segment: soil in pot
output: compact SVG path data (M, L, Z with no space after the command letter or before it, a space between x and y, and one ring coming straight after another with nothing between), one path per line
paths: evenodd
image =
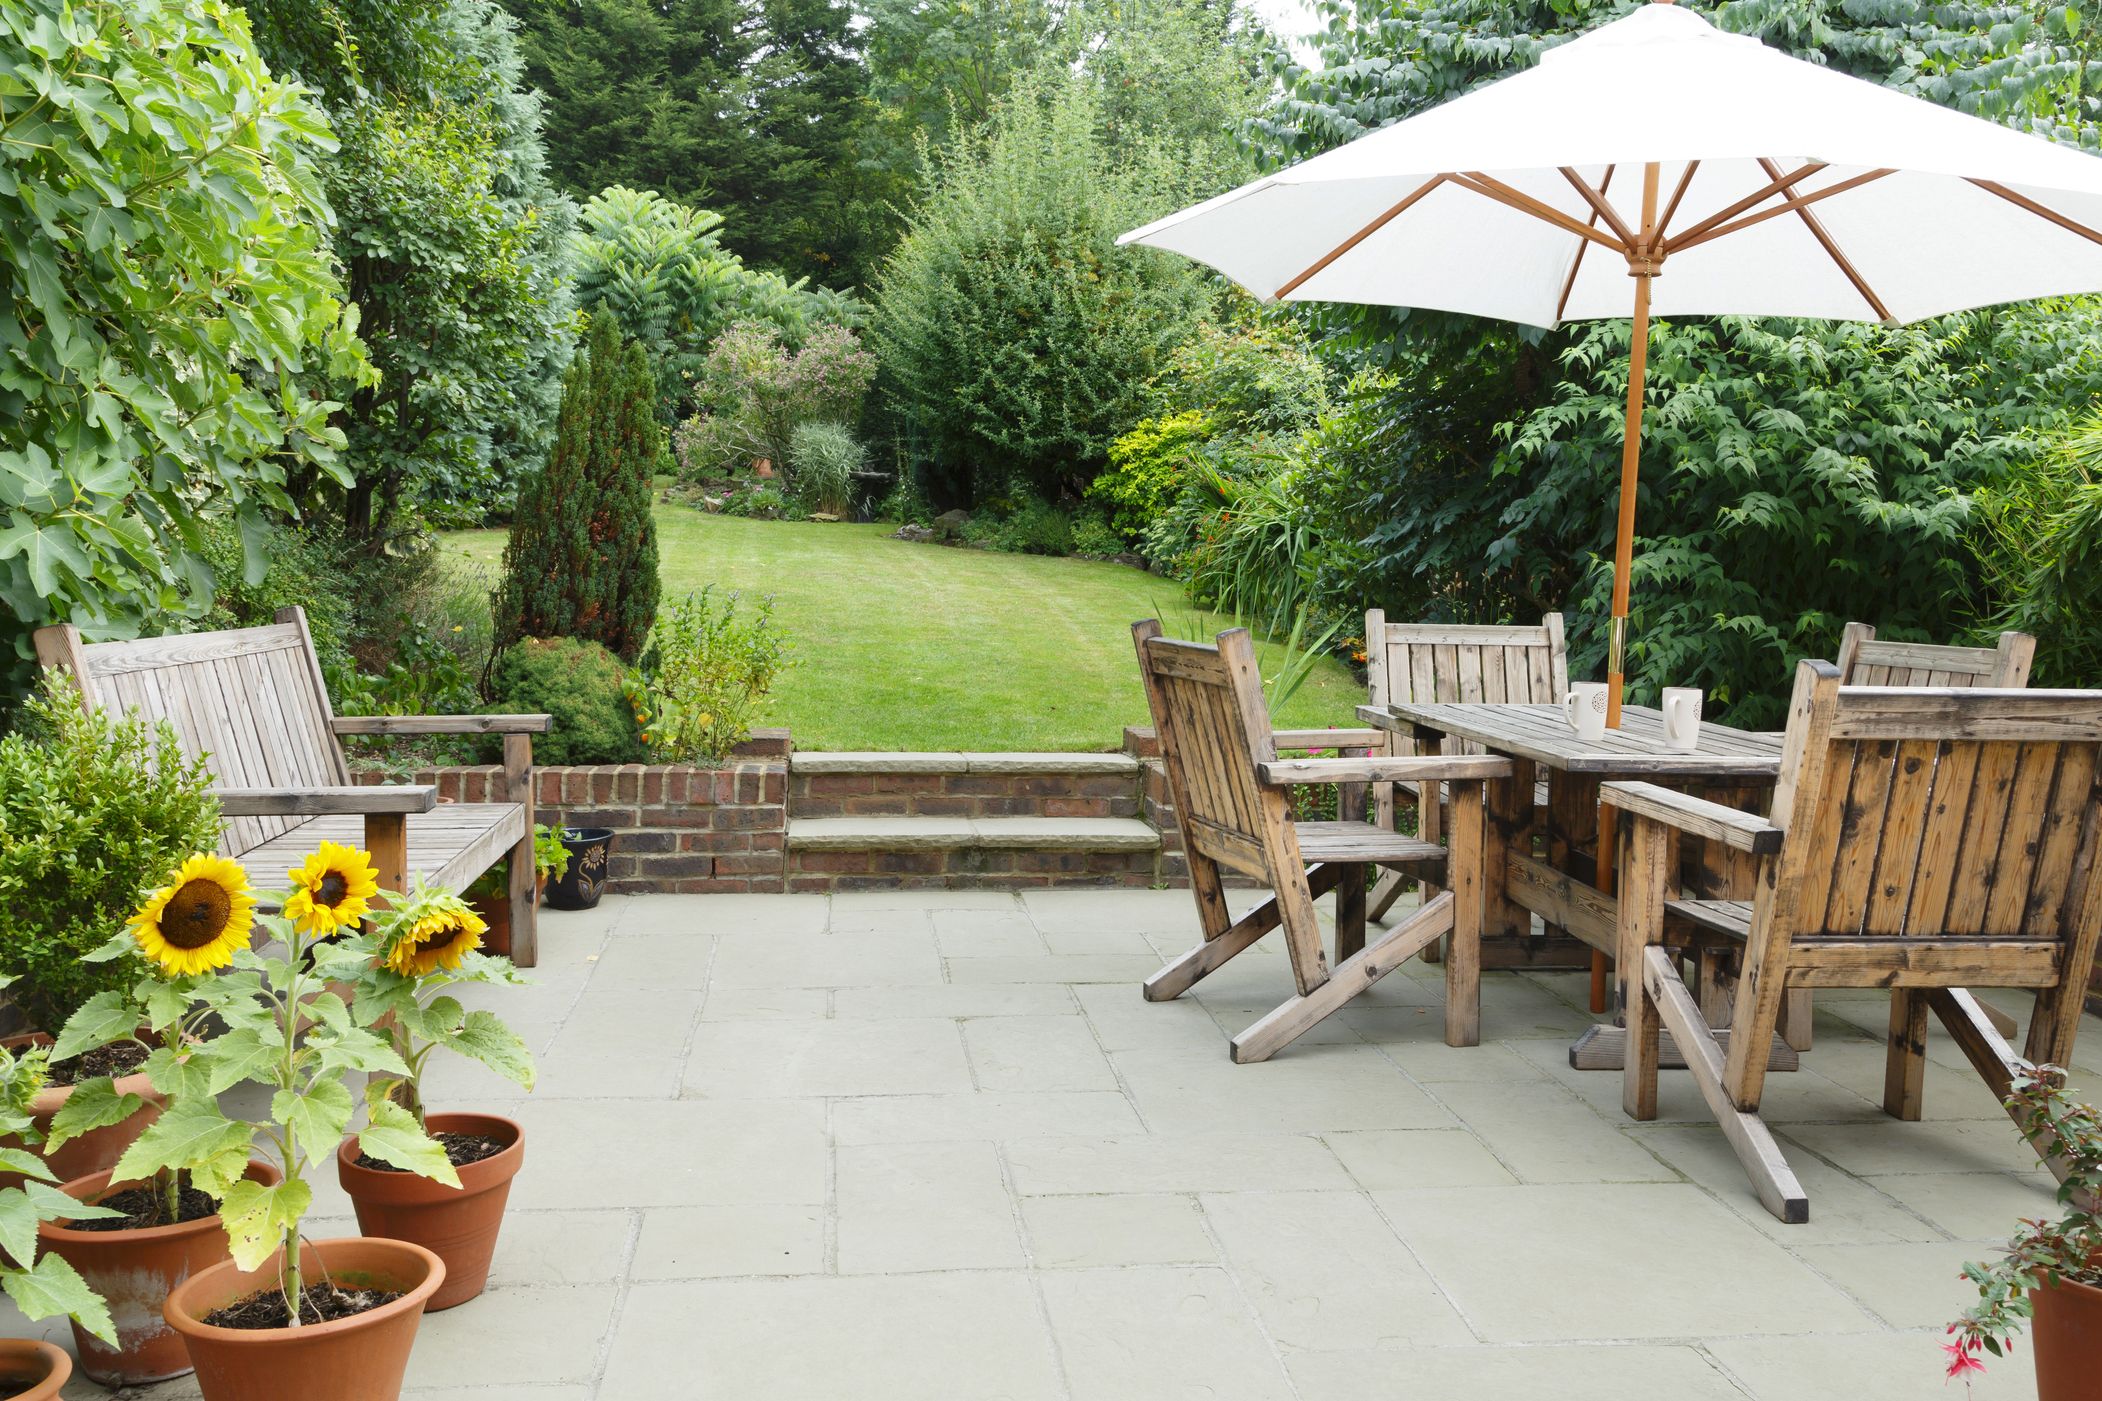
M183 1192L180 1222L159 1225L157 1191L151 1184L125 1184L109 1193L109 1173L105 1171L72 1180L61 1189L76 1198L127 1212L127 1219L45 1222L38 1229L40 1247L70 1262L108 1303L119 1341L114 1349L75 1326L73 1331L83 1373L109 1386L137 1385L183 1375L191 1369L183 1339L166 1322L162 1308L170 1292L190 1277L228 1259L227 1239L211 1197L191 1187ZM246 1174L249 1180L268 1185L280 1180L275 1166L253 1159Z
M62 1182L111 1169L134 1140L159 1117L163 1101L142 1073L121 1074L115 1085L118 1094L137 1094L145 1101L143 1109L123 1122L90 1131L62 1146L45 1160L56 1178ZM52 1117L71 1095L73 1080L55 1080L37 1094L31 1110L40 1131L48 1132ZM31 1033L0 1040L10 1050L52 1042L45 1033ZM55 1076L76 1074L82 1080L107 1071L81 1071L82 1057L53 1065ZM0 1186L21 1185L19 1174L0 1173ZM0 1146L23 1148L21 1143L0 1138ZM145 1048L132 1047L127 1049L144 1059Z
M378 1309L403 1297L403 1291L380 1289L343 1289L331 1284L311 1284L303 1288L300 1311L302 1324L326 1323L349 1318ZM218 1308L202 1320L211 1327L241 1330L283 1329L290 1325L290 1312L280 1290L264 1290Z
M72 1360L63 1350L50 1343L16 1339L0 1339L0 1401L55 1401L72 1373Z
M128 1041L95 1048L63 1061L50 1063L47 1085L53 1087L71 1087L84 1081L102 1076L121 1078L142 1066L151 1054L149 1047L139 1042Z
M241 1271L230 1261L196 1275L169 1294L165 1316L187 1343L204 1401L397 1401L426 1301L444 1282L445 1266L433 1253L413 1244L389 1240L352 1238L305 1243L302 1249L303 1277L350 1292L394 1295L389 1301L345 1316L295 1327L217 1327L206 1320L223 1308L274 1291L278 1275L278 1256L252 1271Z
M427 1305L430 1312L450 1308L476 1297L484 1288L512 1181L523 1163L523 1127L513 1120L493 1115L453 1113L427 1115L426 1128L446 1149L462 1184L456 1189L364 1157L354 1136L346 1140L338 1152L339 1181L355 1206L360 1228L367 1236L409 1241L434 1251L445 1263L448 1279Z

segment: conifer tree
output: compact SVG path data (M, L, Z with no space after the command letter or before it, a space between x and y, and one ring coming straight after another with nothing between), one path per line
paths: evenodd
M494 606L497 651L524 637L573 637L594 641L629 663L637 658L654 618L659 597L658 552L651 513L652 477L665 451L655 412L656 382L641 344L622 341L614 320L602 311L591 319L588 344L580 350L565 380L554 448L544 469L521 485Z

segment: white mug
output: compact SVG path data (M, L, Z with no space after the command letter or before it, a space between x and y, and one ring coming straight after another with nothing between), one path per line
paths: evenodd
M1691 751L1698 747L1701 721L1702 693L1698 688L1682 687L1669 687L1662 690L1662 708L1666 744L1674 750Z
M1571 684L1563 703L1566 718L1580 738L1590 741L1602 740L1606 730L1607 708L1607 687L1604 683L1588 682L1576 682Z

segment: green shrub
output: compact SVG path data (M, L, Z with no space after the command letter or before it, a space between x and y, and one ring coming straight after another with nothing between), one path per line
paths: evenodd
M673 440L682 471L690 478L741 474L762 459L785 471L793 459L793 434L800 425L816 421L851 423L857 419L875 369L875 359L849 330L826 326L813 331L797 349L785 344L778 327L758 322L742 322L727 329L707 351L696 396L703 412L681 425Z
M2102 681L2102 408L2096 408L2041 445L2043 450L2015 464L2004 482L1980 492L1975 501L1974 547L1989 591L1998 605L1983 631L2017 628L2038 637L2034 679L2040 684L2065 687L2092 686Z
M1105 558L1126 552L1126 544L1099 511L1087 510L1073 518L1071 529L1071 554L1092 558Z
M747 738L774 679L786 662L788 642L772 621L772 598L764 598L749 615L739 617L739 595L728 593L718 608L711 589L704 588L668 605L660 612L639 670L628 678L628 696L640 720L653 761L669 763L718 763Z
M1113 526L1131 540L1139 540L1150 525L1163 517L1187 489L1193 464L1201 459L1203 447L1217 432L1217 424L1202 411L1192 409L1161 417L1144 419L1108 446L1110 469L1096 478L1086 493L1089 499L1109 504Z
M935 518L936 513L919 486L910 469L900 472L889 491L876 503L873 513L876 520L890 523L927 525Z
M1220 430L1254 434L1290 433L1311 426L1329 406L1326 371L1295 322L1280 319L1226 328L1207 322L1171 351L1152 388L1162 413L1172 415L1194 410L1205 414Z
M265 570L253 583L244 576L244 545L241 532L229 517L210 517L200 522L198 554L215 576L209 607L184 630L209 631L270 625L278 609L296 605L304 610L319 661L331 680L349 670L351 641L356 628L358 589L352 555L338 542L307 529L277 523L265 527L261 536Z
M580 350L566 378L555 446L544 469L525 480L504 554L504 578L493 605L495 642L500 648L527 637L575 637L599 643L625 660L637 656L654 616L659 593L658 555L652 518L653 476L663 454L663 434L654 416L655 382L642 345L622 342L613 317L602 312L592 317L588 349Z
M735 483L724 495L719 513L730 516L782 520L804 520L809 513L802 502L788 494L778 479L760 479L754 478Z
M847 424L829 421L812 421L797 425L790 439L789 460L791 480L799 496L811 509L843 517L851 510L855 478L867 473L868 454Z
M1211 444L1177 510L1162 518L1163 525L1182 523L1193 541L1175 563L1194 600L1231 614L1259 630L1281 635L1309 603L1305 566L1315 543L1315 533L1300 490L1295 441L1282 444L1218 439Z
M55 1033L75 1010L97 992L129 986L135 973L126 962L83 963L80 958L112 939L146 896L192 854L217 847L220 818L205 763L187 759L171 727L84 710L70 680L51 675L23 707L21 729L0 738L0 911L0 972L21 977L8 992L34 1026Z
M1031 498L1026 500L1000 525L993 547L1006 552L1056 556L1069 555L1072 551L1072 531L1070 518L1063 512L1043 501Z
M498 656L490 688L498 710L510 713L547 713L553 717L553 730L534 740L535 761L549 765L639 763L645 755L635 715L624 693L625 671L613 654L595 642L566 638L521 640Z

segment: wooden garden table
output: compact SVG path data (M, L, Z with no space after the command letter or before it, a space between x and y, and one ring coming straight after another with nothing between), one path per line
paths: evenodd
M1579 737L1559 705L1478 702L1404 703L1359 706L1358 716L1371 727L1414 738L1422 751L1478 748L1513 760L1513 776L1488 784L1484 861L1484 966L1539 966L1526 952L1536 948L1530 916L1538 914L1552 933L1562 930L1607 960L1617 957L1617 910L1614 887L1612 813L1599 810L1600 782L1638 778L1686 789L1716 801L1765 811L1765 797L1780 774L1783 735L1703 722L1697 748L1678 751L1665 743L1662 713L1652 707L1624 706L1621 727L1594 741ZM1720 843L1704 842L1686 853L1681 879L1701 899L1748 897L1750 865ZM1607 1027L1586 1035L1593 1052L1573 1057L1597 1069L1617 1064L1617 1042ZM1593 1011L1605 1011L1604 963L1594 958ZM1547 800L1544 810L1536 802L1536 770L1546 771Z

